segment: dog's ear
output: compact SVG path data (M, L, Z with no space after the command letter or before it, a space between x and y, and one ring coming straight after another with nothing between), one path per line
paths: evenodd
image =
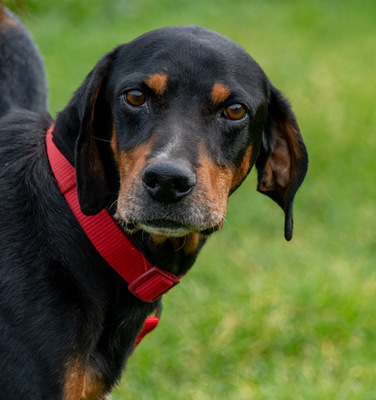
M108 200L110 189L108 172L105 167L105 155L102 147L108 147L108 143L110 139L112 130L112 122L111 109L108 103L103 97L103 91L109 71L117 52L116 48L113 52L109 53L101 59L87 77L84 82L76 93L74 99L77 108L79 124L79 134L76 142L75 155L75 161L78 197L82 213L88 215L92 215L96 214L104 208ZM97 140L102 140L100 149L97 145Z
M258 171L258 185L257 190L271 198L281 206L285 213L285 236L286 240L291 240L293 231L293 205L295 194L302 183L305 177L308 167L308 154L294 114L288 102L277 89L271 86L269 98L268 111L266 122L264 128L260 152L256 163L256 167Z

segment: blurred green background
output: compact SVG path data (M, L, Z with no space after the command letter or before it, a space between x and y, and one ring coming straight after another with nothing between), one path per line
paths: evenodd
M211 239L193 269L178 287L165 297L163 318L157 330L145 339L130 360L120 386L114 393L113 399L201 400L212 399L305 399L376 399L376 51L376 2L372 0L251 0L89 0L26 1L26 10L17 12L31 31L45 58L50 88L50 108L53 115L65 106L73 92L101 56L115 46L150 30L167 25L198 24L228 36L243 46L261 65L271 80L291 101L310 154L310 171L295 201L295 229L293 241L288 243L283 240L283 213L271 200L255 191L256 181L254 171L230 200L226 225L221 233Z

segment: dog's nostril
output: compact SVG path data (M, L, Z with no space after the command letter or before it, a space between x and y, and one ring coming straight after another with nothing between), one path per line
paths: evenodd
M191 169L184 165L179 165L178 162L165 161L161 162L155 162L149 165L144 171L142 178L144 187L152 198L157 201L165 203L171 203L176 202L188 195L196 184L196 174Z
M156 189L157 188L159 179L157 174L152 171L148 173L144 173L143 178L143 184L152 189Z
M191 189L195 182L193 182L187 177L181 177L172 181L171 186L172 189L179 193L185 193L191 190Z

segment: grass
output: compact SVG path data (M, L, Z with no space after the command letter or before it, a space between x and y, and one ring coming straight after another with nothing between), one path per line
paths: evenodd
M178 287L165 297L163 317L159 328L143 342L131 358L120 386L114 393L113 399L203 400L210 399L336 400L375 399L376 351L376 191L375 179L376 161L375 109L376 65L376 3L372 1L326 1L270 0L236 1L160 0L96 1L70 0L56 2L26 1L31 13L22 17L38 43L45 58L49 79L51 113L56 114L65 104L99 57L119 43L127 41L146 31L166 25L199 24L231 37L249 51L265 70L274 84L285 93L292 103L310 154L309 174L297 197L295 207L295 237L287 244L283 238L283 214L274 203L255 191L256 180L254 172L230 200L227 224L221 233L211 239L193 269Z

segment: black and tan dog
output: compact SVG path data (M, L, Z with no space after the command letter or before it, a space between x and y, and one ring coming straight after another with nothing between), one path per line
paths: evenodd
M192 265L206 239L223 225L229 195L237 189L255 164L258 170L258 190L277 202L286 213L285 235L288 240L292 237L292 207L295 194L306 174L308 157L295 117L287 101L270 82L256 62L238 45L223 36L199 27L169 27L146 34L104 56L89 74L68 105L58 116L53 131L53 143L76 169L78 201L83 214L94 215L107 208L132 242L150 263L178 276L184 275ZM116 384L146 317L158 308L160 300L144 302L129 291L127 283L107 264L88 239L58 188L46 151L46 134L52 122L49 117L25 111L13 113L0 122L0 146L0 391L3 399L101 399Z

